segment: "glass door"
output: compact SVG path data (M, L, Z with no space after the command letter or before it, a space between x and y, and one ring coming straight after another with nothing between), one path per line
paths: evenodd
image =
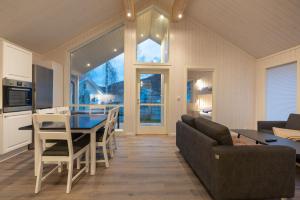
M137 105L138 109L137 113L138 121L138 130L137 130L139 134L166 134L166 122L165 118L166 114L166 108L165 104L166 100L165 96L166 90L166 86L165 77L164 73L154 72L147 72L141 71L137 73L137 89L138 93Z

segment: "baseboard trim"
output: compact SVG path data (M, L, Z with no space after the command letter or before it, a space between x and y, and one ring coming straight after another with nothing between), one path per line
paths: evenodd
M0 163L10 159L14 157L27 151L28 151L28 146L23 146L25 147L22 147L18 149L12 151L2 155L0 155Z

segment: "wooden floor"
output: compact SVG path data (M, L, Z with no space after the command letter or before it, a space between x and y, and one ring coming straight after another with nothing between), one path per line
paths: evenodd
M42 184L42 191L38 195L34 194L35 178L33 175L33 152L27 152L0 164L0 200L26 200L32 199L55 200L65 200L69 199L80 200L99 200L197 200L209 200L211 198L179 153L175 145L175 137L165 136L138 136L134 137L122 137L118 138L119 147L114 158L110 161L111 167L106 170L102 164L97 166L97 171L95 176L84 174L74 185L70 194L65 194L67 176L65 172L61 174L57 173L53 174L47 181ZM295 199L300 199L300 173L297 169L297 190Z

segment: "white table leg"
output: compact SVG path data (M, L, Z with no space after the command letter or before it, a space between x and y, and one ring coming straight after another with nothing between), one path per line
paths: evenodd
M96 169L96 130L92 130L92 131L90 135L90 145L91 151L90 149L91 161L91 169L90 173L91 175L95 175Z

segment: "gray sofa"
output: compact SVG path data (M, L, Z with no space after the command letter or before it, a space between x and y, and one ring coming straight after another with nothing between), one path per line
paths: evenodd
M274 127L290 129L296 130L300 130L300 114L290 114L288 120L286 121L258 121L257 123L257 127L258 131L259 131L267 133L272 133L273 135L273 132L272 128Z
M261 145L249 146L233 146L232 139L228 128L224 126L200 117L196 118L187 115L183 115L182 121L178 121L176 125L176 144L182 155L198 177L205 186L214 199L218 200L241 199L262 199L285 198L290 198L294 196L295 188L295 150L291 148L282 146L265 146Z

